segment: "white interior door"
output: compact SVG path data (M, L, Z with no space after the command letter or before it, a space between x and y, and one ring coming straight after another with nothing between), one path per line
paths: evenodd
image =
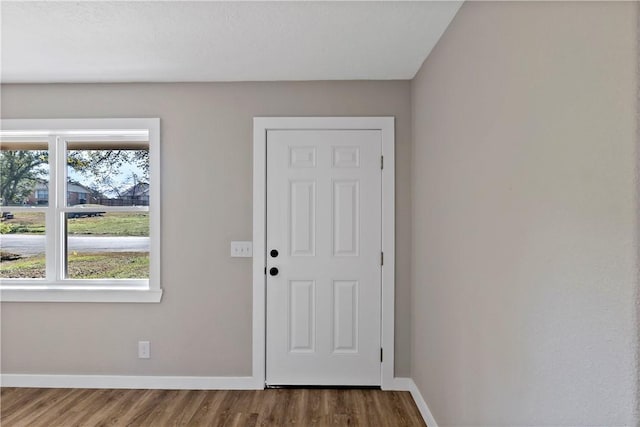
M266 249L267 269L266 292L267 299L266 368L266 385L380 385L381 379L381 224L381 134L379 130L268 130L267 135L267 200Z

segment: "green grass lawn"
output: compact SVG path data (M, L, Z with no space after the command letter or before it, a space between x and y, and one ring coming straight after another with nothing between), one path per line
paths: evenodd
M73 235L129 236L149 236L149 218L147 213L107 213L102 216L67 219L68 234ZM43 213L28 213L14 213L14 219L5 221L0 224L0 234L17 234L21 233L30 234L45 234L45 219Z
M0 263L0 278L45 278L45 260L44 256L38 256L16 259L18 260L5 260L10 257L7 252L2 252L2 260Z
M69 253L67 277L71 279L122 279L149 278L149 254L144 252L116 252L112 253ZM45 278L45 260L44 255L30 257L26 257L16 260L3 260L0 264L0 278Z
M40 213L22 212L20 213L14 213L14 218L0 222L0 234L19 234L23 233L34 234L45 234L45 213Z
M149 218L147 213L109 213L102 216L79 218L68 219L67 224L69 234L78 235L128 236L149 236Z

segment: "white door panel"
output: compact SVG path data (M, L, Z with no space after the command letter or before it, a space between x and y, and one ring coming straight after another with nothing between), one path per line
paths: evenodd
M379 130L269 130L267 137L267 269L278 268L278 275L267 274L267 385L380 385L381 253L381 135ZM277 258L269 254L273 249L278 251Z

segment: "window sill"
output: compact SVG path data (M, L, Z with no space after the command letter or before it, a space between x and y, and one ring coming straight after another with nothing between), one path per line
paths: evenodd
M107 303L160 303L163 291L161 289L112 287L108 288L95 286L91 287L85 286L81 287L61 286L51 287L41 286L35 287L3 285L0 289L0 302L84 302Z

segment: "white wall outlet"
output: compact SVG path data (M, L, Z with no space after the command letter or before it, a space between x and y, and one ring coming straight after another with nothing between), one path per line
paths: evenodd
M252 257L253 250L251 241L231 241L231 251L230 253L231 257Z
M143 359L149 359L150 357L150 342L148 341L139 341L138 344L138 358Z

